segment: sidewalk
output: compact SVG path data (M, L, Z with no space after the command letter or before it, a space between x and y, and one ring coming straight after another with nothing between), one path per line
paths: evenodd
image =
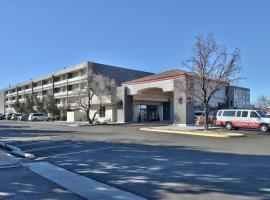
M0 184L1 191L0 192L0 199L11 200L18 200L41 199L68 200L81 200L84 199L75 194L48 180L37 174L33 172L28 168L21 165L19 161L13 156L8 154L0 149L0 175L1 179Z

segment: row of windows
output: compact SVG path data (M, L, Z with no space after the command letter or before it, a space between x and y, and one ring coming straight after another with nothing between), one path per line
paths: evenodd
M223 114L224 117L248 117L249 111L224 111ZM258 112L252 111L250 113L250 117L253 118L257 118L261 117L256 113ZM221 110L218 114L218 116L221 116L222 114Z

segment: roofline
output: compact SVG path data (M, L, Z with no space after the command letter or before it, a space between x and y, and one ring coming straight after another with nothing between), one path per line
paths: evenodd
M40 77L36 78L13 85L9 86L11 87L6 87L1 90L5 90L3 91L15 89L18 87L23 86L29 84L30 84L33 82L41 81L42 80L52 77L53 75L56 76L66 73L76 70L78 70L88 66L91 64L98 64L121 69L126 69L138 72L142 72L149 73L149 75L153 75L154 73L146 71L138 70L130 68L124 67L120 67L112 65L101 63L94 62L90 61L85 61L85 62L67 67L64 67L64 69L61 69Z
M126 86L131 85L140 84L159 81L165 80L169 80L182 77L186 76L187 75L183 73L182 75L175 75L164 78L155 78L148 80L144 80L138 81L140 80L136 81L130 81L122 83L122 86Z
M73 65L69 67L64 67L64 69L61 69L53 72L46 75L41 76L37 78L32 79L15 85L13 85L9 87L3 88L3 90L7 90L16 89L18 87L33 83L31 82L35 82L39 81L52 77L53 75L55 76L70 72L72 71L81 69L87 66L88 66L89 61L74 65Z

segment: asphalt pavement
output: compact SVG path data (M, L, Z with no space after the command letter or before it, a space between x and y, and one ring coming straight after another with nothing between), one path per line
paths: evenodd
M222 199L226 200L259 199L270 199L270 136L261 134L255 131L251 132L244 138L210 138L145 132L139 130L140 126L125 125L113 126L71 127L42 123L22 123L1 121L0 126L0 140L16 146L27 152L35 154L36 158L34 162L48 162L75 173L148 199L196 199L203 200ZM28 162L24 159L19 159L23 162Z

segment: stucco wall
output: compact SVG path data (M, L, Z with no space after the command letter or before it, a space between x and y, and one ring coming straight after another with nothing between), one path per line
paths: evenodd
M119 67L118 67L107 65L96 63L89 62L89 66L90 70L92 69L94 74L100 74L108 77L115 80L118 85L119 85L124 82L136 79L150 75L154 74L152 73L141 71L130 69Z

